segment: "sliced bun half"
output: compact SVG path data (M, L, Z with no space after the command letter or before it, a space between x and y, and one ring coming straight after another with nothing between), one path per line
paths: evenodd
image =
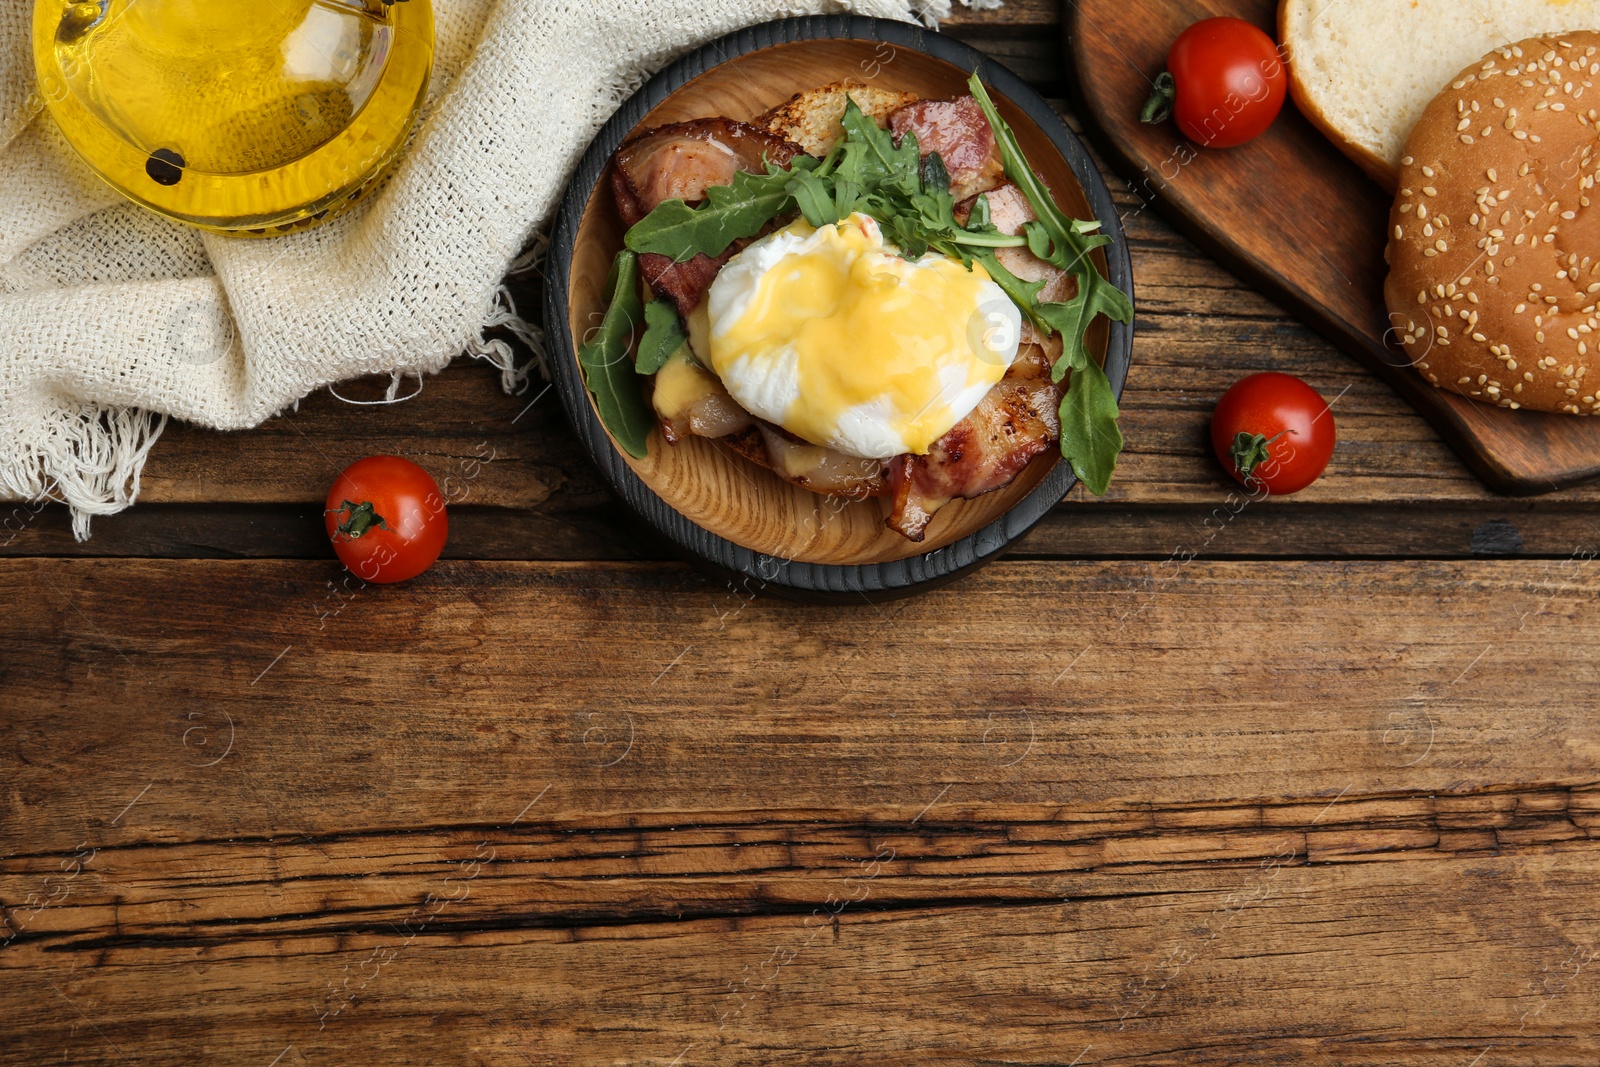
M1279 10L1280 38L1289 54L1290 90L1303 113L1382 186L1393 191L1404 146L1410 131L1441 87L1472 60L1510 41L1576 30L1600 30L1600 0L1282 0Z
M753 120L753 124L800 145L808 154L824 157L844 134L841 123L848 99L853 99L859 108L881 126L887 125L889 113L918 99L914 93L887 90L852 81L843 81L798 93L785 102Z

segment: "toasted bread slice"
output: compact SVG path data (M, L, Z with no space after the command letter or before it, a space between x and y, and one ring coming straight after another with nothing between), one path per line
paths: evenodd
M1600 27L1600 0L1489 0L1475 3L1441 0L1281 0L1279 11L1279 37L1288 55L1291 92L1305 116L1384 187L1394 190L1407 136L1427 106L1465 68L1495 48L1533 36Z
M841 123L848 97L880 126L887 126L888 115L897 109L918 99L915 93L891 91L851 81L843 81L799 93L754 120L753 124L801 146L809 155L824 156L843 135Z

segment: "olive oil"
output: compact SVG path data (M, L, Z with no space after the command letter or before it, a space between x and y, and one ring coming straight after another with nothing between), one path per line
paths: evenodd
M99 175L130 199L181 221L215 232L262 237L307 228L346 207L369 189L403 144L423 101L434 55L431 0L103 0L81 3L35 0L33 46L40 92L66 138Z

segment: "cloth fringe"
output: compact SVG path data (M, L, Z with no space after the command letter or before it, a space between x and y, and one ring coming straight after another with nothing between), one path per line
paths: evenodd
M482 316L477 334L466 343L465 354L484 361L500 370L502 387L508 394L521 395L529 387L532 371L536 368L543 381L551 378L544 332L539 326L520 315L508 285L502 283L491 297L488 308ZM510 264L506 276L511 277L539 271L548 248L548 234L541 232L535 236L529 247ZM485 338L486 332L494 329L503 330L522 343L531 353L533 359L519 366L512 346L502 338Z
M26 500L50 499L65 503L70 510L72 534L79 543L89 539L91 518L125 510L138 496L143 465L166 425L168 417L133 408L112 408L90 405L50 412L45 424L45 434L25 462L0 469L0 482L7 494Z

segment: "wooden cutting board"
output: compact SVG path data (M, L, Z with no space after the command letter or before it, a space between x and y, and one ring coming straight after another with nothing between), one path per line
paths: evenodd
M1176 35L1196 20L1217 15L1241 16L1275 35L1276 0L1067 0L1064 24L1077 107L1091 138L1118 169L1130 189L1161 212L1196 243L1291 310L1384 379L1421 412L1483 481L1495 490L1523 496L1547 492L1600 476L1600 419L1505 411L1427 386L1401 351L1385 342L1390 325L1382 297L1385 235L1391 198L1313 128L1290 102L1274 126L1254 142L1233 150L1191 150L1173 125L1144 126L1137 115Z

